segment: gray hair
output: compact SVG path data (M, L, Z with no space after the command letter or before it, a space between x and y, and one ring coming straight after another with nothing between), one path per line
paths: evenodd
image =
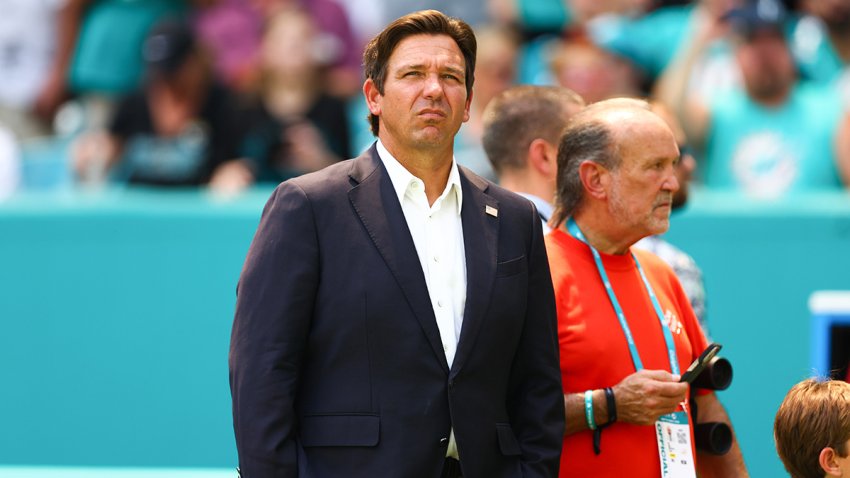
M614 142L612 133L607 125L599 120L572 122L564 131L559 144L557 159L558 172L556 183L556 206L553 215L554 224L559 225L578 210L583 200L584 194L584 189L579 173L579 165L586 161L590 161L612 170L619 166L620 160L619 152Z

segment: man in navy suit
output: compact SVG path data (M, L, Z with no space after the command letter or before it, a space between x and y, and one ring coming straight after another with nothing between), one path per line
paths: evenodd
M421 11L397 19L368 44L364 56L366 79L363 89L377 142L362 156L280 184L267 204L241 274L230 352L230 374L236 439L242 477L557 477L564 424L553 291L538 215L530 202L484 180L456 164L453 154L453 138L469 114L477 42L468 24L435 11Z

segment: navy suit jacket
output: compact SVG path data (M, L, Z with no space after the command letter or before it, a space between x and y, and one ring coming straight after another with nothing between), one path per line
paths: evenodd
M463 323L453 367L448 367L420 262L392 183L374 147L359 157L280 184L268 201L240 277L229 358L235 432L242 477L438 477L445 457L450 429L454 428L463 474L467 478L556 477L565 426L553 291L538 215L530 202L492 184L461 168L462 219L468 281ZM486 212L487 205L498 211L497 216Z

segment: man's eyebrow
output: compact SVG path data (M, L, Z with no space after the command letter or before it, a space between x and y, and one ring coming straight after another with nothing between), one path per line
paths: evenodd
M461 76L465 76L465 70L463 69L457 68L450 66L449 66L444 69L450 73L455 74Z
M427 68L426 64L418 63L413 64L404 64L399 66L397 71L422 70ZM451 66L444 66L442 70L456 75L465 76L465 70L462 68Z

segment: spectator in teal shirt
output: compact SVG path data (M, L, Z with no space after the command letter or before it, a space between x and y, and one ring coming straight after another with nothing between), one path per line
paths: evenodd
M848 137L843 104L835 98L835 91L822 86L798 83L796 68L783 31L786 16L782 5L774 0L756 0L733 11L726 19L732 29L735 59L740 69L743 87L721 91L704 102L685 97L688 74L677 78L674 97L679 97L678 106L689 137L703 145L702 178L706 186L717 189L741 191L753 196L772 198L796 192L834 190L842 188L842 171L846 176L849 155L844 144Z

